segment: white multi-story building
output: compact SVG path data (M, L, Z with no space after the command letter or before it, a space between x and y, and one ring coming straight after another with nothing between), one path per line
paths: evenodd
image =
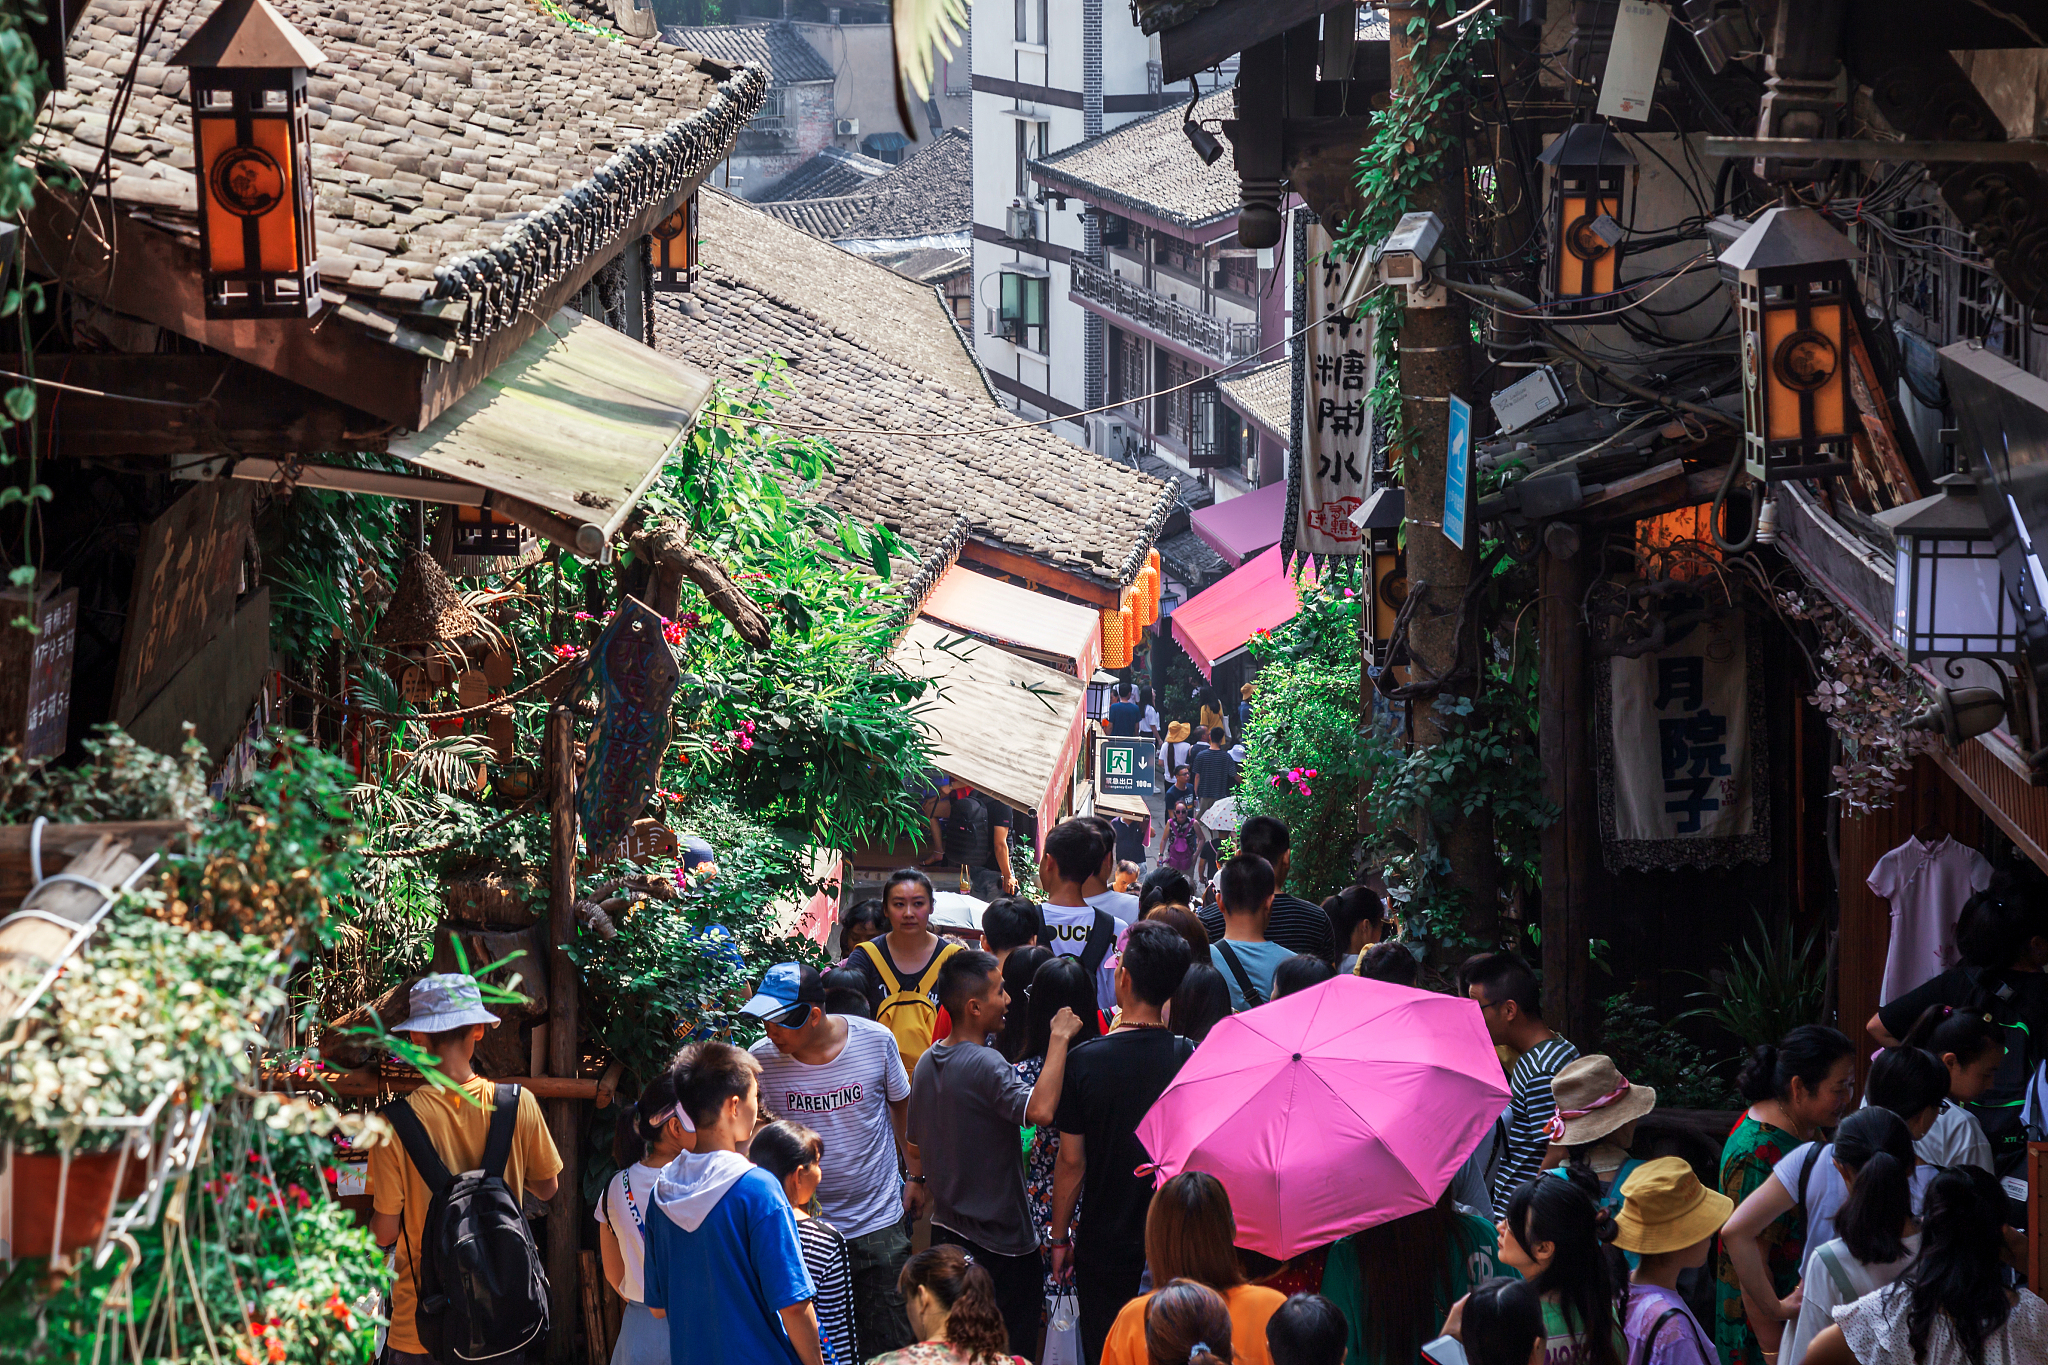
M1100 219L1077 198L1055 193L1042 196L1028 163L1186 98L1160 89L1157 40L1140 33L1122 0L973 0L970 42L974 140L973 263L977 353L999 394L1021 413L1032 418L1061 417L1103 404L1107 333L1102 319L1071 300L1071 258L1101 255ZM1061 422L1053 430L1082 445L1088 434L1081 422Z

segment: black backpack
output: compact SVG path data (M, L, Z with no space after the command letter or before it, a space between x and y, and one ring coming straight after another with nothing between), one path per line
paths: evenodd
M416 1326L425 1354L442 1362L516 1359L549 1328L549 1289L541 1261L519 1203L502 1177L516 1128L520 1094L518 1085L497 1084L482 1167L452 1177L409 1103L400 1099L378 1110L391 1123L431 1195L421 1243L413 1259L417 1298Z

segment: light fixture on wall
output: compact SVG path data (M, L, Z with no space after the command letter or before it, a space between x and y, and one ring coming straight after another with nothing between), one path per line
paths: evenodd
M1872 519L1894 535L1896 548L1892 638L1910 663L1937 659L1945 676L1959 681L1964 677L1963 660L1974 660L1993 671L1999 686L1938 686L1934 704L1911 722L1911 727L1944 735L1953 745L2007 723L2020 732L2023 718L2012 690L2013 673L2026 674L2018 665L2021 651L2017 610L2002 578L1994 539L1973 479L1957 472L1936 480L1937 494L1878 514Z

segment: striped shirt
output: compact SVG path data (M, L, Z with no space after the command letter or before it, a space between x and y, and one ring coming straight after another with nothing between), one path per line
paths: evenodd
M1546 1128L1557 1110L1551 1082L1556 1073L1580 1055L1573 1044L1555 1035L1524 1053L1516 1062L1509 1077L1511 1098L1506 1116L1506 1145L1494 1179L1492 1194L1496 1215L1504 1214L1510 1198L1520 1184L1537 1174L1548 1144Z
M798 1218L796 1223L803 1259L816 1287L815 1308L820 1331L821 1351L825 1365L858 1365L848 1247L842 1235L831 1225L817 1218Z

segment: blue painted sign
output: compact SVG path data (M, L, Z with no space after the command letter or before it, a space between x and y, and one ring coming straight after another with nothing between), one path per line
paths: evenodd
M1471 411L1469 403L1453 395L1449 400L1448 442L1442 529L1445 536L1462 551L1466 546L1471 480Z

